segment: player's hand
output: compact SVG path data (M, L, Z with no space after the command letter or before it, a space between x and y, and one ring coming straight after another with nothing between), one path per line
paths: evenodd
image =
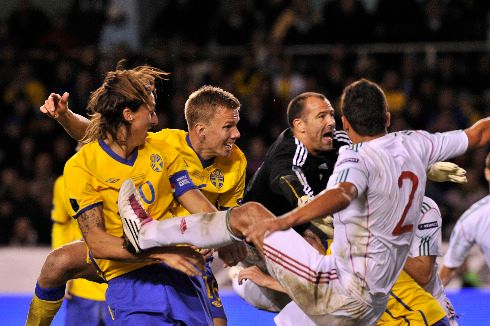
M467 182L466 174L466 170L462 169L456 164L449 162L437 162L429 167L427 174L427 178L432 181L439 182L444 182L448 181L461 184Z
M51 93L44 103L40 108L40 112L54 119L58 119L60 116L65 115L69 108L68 103L69 93L65 91L61 97L59 94Z
M203 274L204 266L205 262L203 256L198 252L188 246L177 246L164 252L155 253L151 254L151 258L156 259L164 263L170 267L180 271L191 277L196 276L200 276Z
M247 250L246 246L244 242L238 242L222 247L218 249L218 257L224 261L225 265L230 267L235 265L239 262L246 258L247 254Z
M285 219L273 218L269 218L267 219L263 219L251 224L244 233L245 238L246 236L246 241L253 243L259 252L263 255L263 242L265 237L269 234L276 231L281 230L285 230L292 226L288 225Z
M272 277L264 273L256 266L253 266L242 269L239 273L238 276L238 284L240 285L242 284L244 280L249 280L262 287L268 287L271 281Z
M326 235L328 239L333 239L334 229L333 221L333 217L329 215L323 218L318 218L311 221L311 223Z

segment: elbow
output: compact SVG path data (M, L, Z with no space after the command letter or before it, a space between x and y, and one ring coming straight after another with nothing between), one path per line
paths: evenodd
M416 282L422 287L424 287L429 284L433 276L433 273L432 268L431 270L425 271L418 276Z

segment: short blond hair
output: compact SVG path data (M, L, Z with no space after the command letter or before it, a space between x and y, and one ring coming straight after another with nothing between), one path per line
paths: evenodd
M218 108L240 109L240 102L234 95L218 87L206 85L191 94L185 104L185 118L187 122L189 130L194 127L198 123L203 123L208 124L214 117Z

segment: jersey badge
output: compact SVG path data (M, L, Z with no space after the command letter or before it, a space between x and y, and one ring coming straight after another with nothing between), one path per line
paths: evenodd
M318 168L318 169L323 170L328 170L328 167L326 163L323 163L319 165Z
M151 163L151 167L154 171L159 172L161 172L163 168L163 161L159 154L151 154L150 159Z
M211 182L216 188L221 189L223 185L224 181L224 176L221 170L220 169L216 169L210 174L210 178Z

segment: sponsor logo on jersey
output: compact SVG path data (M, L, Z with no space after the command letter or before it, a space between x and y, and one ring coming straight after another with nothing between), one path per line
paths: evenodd
M110 178L106 180L105 181L105 182L110 183L115 183L121 179L115 178Z
M219 189L222 188L222 187L224 183L224 177L222 172L220 169L216 169L210 174L210 178L211 182L215 187Z
M336 164L336 166L339 166L343 164L351 162L352 163L358 163L359 161L359 159L355 158L348 158L344 159Z
M328 167L326 163L323 163L319 165L318 168L318 169L323 170L328 170Z
M76 213L79 209L80 208L78 203L76 199L72 198L70 198L69 201L72 208Z
M159 172L161 172L163 168L163 161L161 157L157 154L151 154L150 159L151 163L151 167L154 171Z
M185 218L182 218L180 225L180 229L182 235L183 234L186 232L187 228L187 224Z
M432 222L420 224L418 225L418 229L421 230L429 229L438 227L438 222L436 221L434 221Z

